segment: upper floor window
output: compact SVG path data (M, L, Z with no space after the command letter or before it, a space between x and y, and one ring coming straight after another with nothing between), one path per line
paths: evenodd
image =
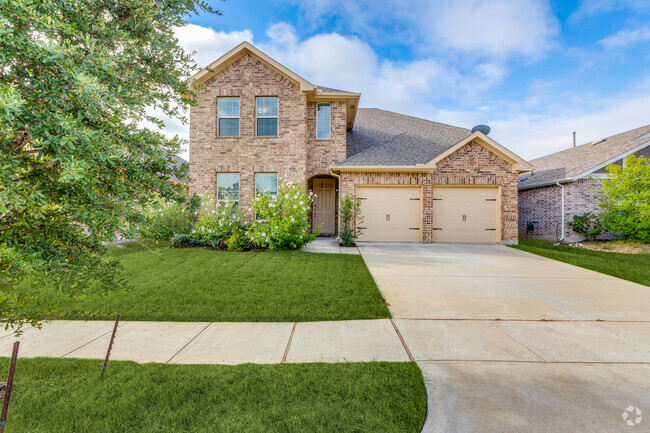
M330 139L331 110L330 103L318 103L317 106L316 131L316 139Z
M233 98L227 97L229 98L218 98L218 136L225 137L235 137L239 136L240 99L235 97Z
M217 173L217 203L226 202L233 202L238 206L239 200L239 173Z
M278 136L278 97L258 97L256 100L256 126L257 136Z

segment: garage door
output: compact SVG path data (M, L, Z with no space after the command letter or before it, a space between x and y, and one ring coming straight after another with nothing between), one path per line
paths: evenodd
M492 243L497 242L498 223L497 188L433 188L433 242L473 242Z
M363 222L357 225L364 231L358 240L362 241L387 241L420 242L420 226L421 200L420 187L357 187L357 195L361 200L361 213L363 217Z

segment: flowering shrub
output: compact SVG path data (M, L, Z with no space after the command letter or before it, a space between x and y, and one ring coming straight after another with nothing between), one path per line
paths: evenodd
M246 233L249 239L257 246L273 250L292 249L300 248L315 239L316 234L311 233L310 225L306 215L312 204L313 192L307 193L303 182L295 181L288 181L286 179L282 182L278 182L277 194L260 194L255 198L252 209L256 216L256 221L252 223Z
M190 214L185 204L171 201L160 201L148 206L142 210L142 221L136 226L136 235L139 239L158 240L156 241L169 240L173 235L189 233L191 229Z
M209 246L216 247L223 246L223 242L237 232L245 232L242 213L235 202L222 202L216 203L213 197L206 196L202 198L201 207L198 215L198 219L191 232L192 241L197 245Z

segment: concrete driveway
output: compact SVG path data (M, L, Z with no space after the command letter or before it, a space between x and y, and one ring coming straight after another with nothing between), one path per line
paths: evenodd
M390 307L396 325L413 357L423 370L429 394L429 413L424 432L594 432L650 431L650 288L502 246L492 245L364 243L359 249Z

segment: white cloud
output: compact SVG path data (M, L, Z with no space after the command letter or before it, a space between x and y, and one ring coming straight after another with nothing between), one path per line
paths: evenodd
M304 40L298 38L293 27L286 23L279 23L270 27L267 33L271 41L258 45L262 50L281 63L313 83L362 93L361 106L375 107L404 112L429 112L432 99L448 97L458 97L469 93L480 94L496 84L508 74L500 63L488 63L480 64L466 73L462 73L448 66L441 60L430 58L408 62L395 62L379 59L374 50L365 42L356 36L346 37L336 33L320 34Z
M577 143L581 144L639 127L648 124L647 109L650 104L650 75L647 80L639 86L612 97L572 103L562 110L549 109L538 114L522 111L511 111L491 121L492 137L524 158L531 159L571 147L573 130L577 132Z
M558 22L551 12L548 3L543 0L457 0L433 1L427 14L423 20L433 31L428 38L431 45L440 45L464 52L476 52L480 54L501 56L518 55L538 57L549 49L558 31Z
M316 23L335 15L338 21L345 23L344 32L354 32L381 44L410 43L423 52L445 53L451 50L462 53L470 53L483 57L497 56L504 57L515 55L538 58L550 49L559 30L559 22L552 13L548 0L406 0L398 3L388 0L349 0L342 2L311 0L292 0L301 7L306 19Z
M175 33L180 45L184 48L186 52L196 52L195 56L195 60L199 67L204 67L243 41L247 41L253 44L253 35L252 31L247 29L242 31L225 32L221 31L218 32L211 28L192 24L181 27L174 28Z
M650 41L650 27L643 27L635 30L624 29L617 32L600 40L599 43L608 49L625 47L636 43L646 41Z

